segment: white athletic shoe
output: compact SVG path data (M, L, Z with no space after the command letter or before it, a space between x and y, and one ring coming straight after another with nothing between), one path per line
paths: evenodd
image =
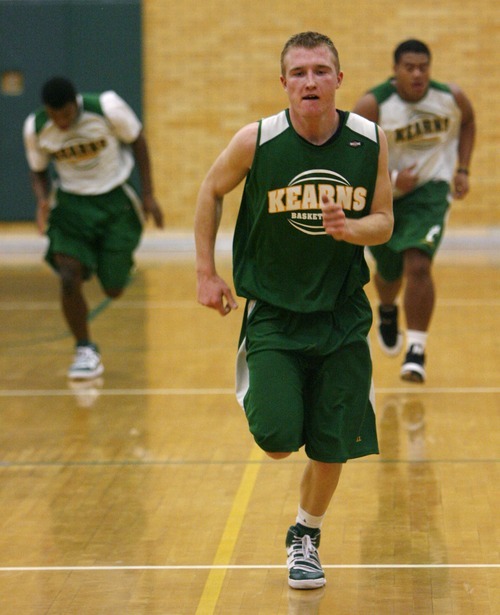
M85 380L95 378L103 373L104 369L98 349L94 344L92 344L85 346L77 346L74 360L68 372L68 378L78 380Z
M323 569L322 569L317 549L320 542L321 530L307 528L298 523L289 528L286 538L287 562L289 573L288 583L291 588L296 589L314 589L323 587L326 581Z

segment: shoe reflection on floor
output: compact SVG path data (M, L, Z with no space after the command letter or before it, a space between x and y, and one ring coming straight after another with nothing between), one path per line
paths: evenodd
M91 408L95 403L99 397L105 380L101 377L88 380L68 380L68 387L72 390L78 406L82 408Z

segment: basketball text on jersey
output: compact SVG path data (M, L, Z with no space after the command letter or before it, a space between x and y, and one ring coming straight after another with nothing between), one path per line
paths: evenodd
M323 196L325 195L330 198L336 203L341 205L344 210L360 212L366 207L367 191L363 186L352 187L346 178L329 170L315 169L301 174L293 179L286 187L268 191L268 210L269 214L305 210L320 210ZM316 183L311 183L312 179Z
M396 143L409 142L435 136L448 130L449 124L449 118L436 116L432 117L429 113L425 116L419 118L407 126L395 129L395 139Z
M54 158L59 161L71 162L75 163L84 160L97 156L100 151L107 146L107 140L102 138L92 142L78 142L70 144L53 153Z

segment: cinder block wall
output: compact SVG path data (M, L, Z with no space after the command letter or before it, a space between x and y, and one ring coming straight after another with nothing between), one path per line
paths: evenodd
M312 29L327 33L337 45L345 77L337 99L339 108L349 109L367 88L390 75L393 49L402 40L412 37L420 38L429 44L433 53L433 77L438 80L459 83L475 104L478 126L477 143L471 171L472 191L465 202L454 202L449 227L500 225L498 158L500 135L498 116L500 48L498 42L500 11L496 0L444 0L438 3L433 0L408 1L378 0L364 1L314 0L310 2L295 0L213 0L199 1L143 0L144 84L144 111L147 133L151 147L158 196L166 212L167 225L171 229L191 228L197 191L203 177L215 157L238 128L251 121L273 113L286 106L287 100L279 82L279 56L284 42L292 33ZM222 228L230 230L234 222L240 191L226 199Z

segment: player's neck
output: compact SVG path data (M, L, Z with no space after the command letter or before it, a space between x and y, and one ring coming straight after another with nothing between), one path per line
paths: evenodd
M294 114L290 109L290 117L294 129L304 139L315 145L321 145L325 143L334 135L338 128L340 120L340 116L335 108L332 113L328 115L324 115L316 117L305 117Z

